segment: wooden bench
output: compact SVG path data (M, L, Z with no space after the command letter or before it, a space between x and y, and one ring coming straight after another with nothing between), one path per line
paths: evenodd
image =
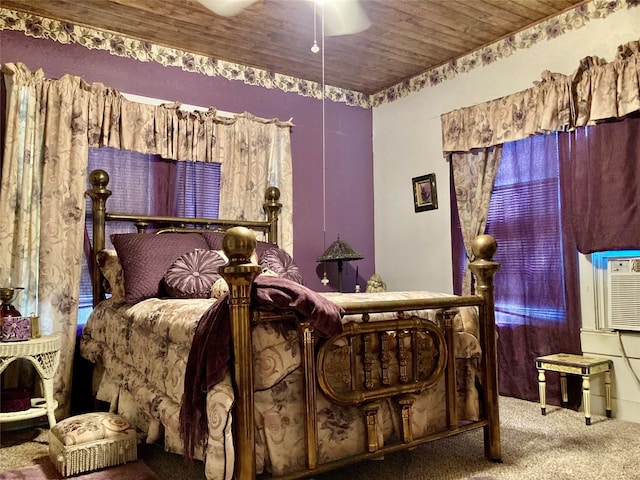
M591 376L604 373L606 405L606 416L611 419L611 380L610 376L612 364L611 359L592 357L588 357L581 355L559 353L536 358L536 367L538 371L538 376L540 403L542 416L546 414L546 390L545 371L554 371L560 373L562 407L566 406L568 399L566 374L582 375L582 394L586 425L591 425L590 382Z

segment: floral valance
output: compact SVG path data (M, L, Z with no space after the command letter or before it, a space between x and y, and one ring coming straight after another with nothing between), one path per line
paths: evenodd
M577 70L571 75L543 71L541 81L535 82L533 87L492 101L452 111L441 116L444 153L465 152L517 140L540 133L572 129L607 119L623 117L640 109L640 41L634 41L618 47L616 59L608 63L596 56L587 57L582 60Z
M264 190L269 186L277 186L281 192L282 211L280 216L279 245L289 252L293 252L292 214L293 210L290 132L293 123L291 119L285 121L261 118L247 112L231 116L219 114L214 107L204 111L185 111L176 103L153 105L129 100L116 90L99 83L89 83L77 76L65 75L58 79L47 79L41 69L31 72L23 63L9 63L2 65L5 81L19 88L60 92L66 98L73 98L76 103L70 112L73 132L85 136L87 146L95 148L104 146L147 154L159 155L164 158L182 161L217 162L221 164L221 193L225 199L220 204L219 214L224 218L239 218L259 221L264 219Z
M54 82L60 89L67 85L78 85L79 89L90 95L88 107L89 113L87 131L89 147L97 147L106 146L148 154L156 154L176 160L185 160L223 163L225 156L220 151L218 139L221 135L221 129L229 129L241 118L248 118L257 124L268 123L288 129L293 125L291 121L282 121L275 119L263 119L245 112L232 118L218 114L214 108L204 111L181 111L179 103L156 105L145 104L128 100L116 90L106 87L100 83L89 84L82 79L71 75L65 75L60 81L45 79L42 70L32 72L23 64L19 63L3 65L2 70L6 78L16 83L26 85L38 84L42 82ZM76 125L78 129L85 125Z

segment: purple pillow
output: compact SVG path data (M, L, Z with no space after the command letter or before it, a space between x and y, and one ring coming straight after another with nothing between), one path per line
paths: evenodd
M268 269L276 273L279 277L288 279L298 283L303 284L303 279L296 264L294 262L292 257L284 250L271 244L271 247L262 254L260 262L261 267Z
M210 250L223 250L223 240L225 233L221 232L209 231L203 230L205 231L200 232L207 242ZM261 241L257 241L256 248L256 253L259 259L265 252L274 246L274 244L266 242Z
M131 233L127 234L113 234L111 239L121 263L124 274L125 296L127 303L136 303L147 298L162 296L163 291L161 283L166 271L179 256L197 249L208 250L208 245L204 238L198 233L181 234L177 233L168 233L159 235L148 233Z
M201 233L201 234L207 243L210 250L223 250L222 244L225 233L224 232L220 232L204 230Z
M163 279L163 283L166 291L171 298L210 298L212 286L220 277L218 271L219 267L224 265L228 262L219 253L210 250L197 249L193 251L185 254L176 259L166 272Z
M258 241L256 245L256 253L259 259L261 260L266 252L273 248L278 248L276 244L260 241Z

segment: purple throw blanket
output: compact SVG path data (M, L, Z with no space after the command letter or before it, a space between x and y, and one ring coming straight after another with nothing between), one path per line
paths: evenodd
M196 445L205 446L207 437L206 396L211 387L222 380L228 369L231 346L229 316L228 293L215 303L202 315L195 332L186 367L184 391L180 413L180 433L184 443L184 454L187 461L192 461ZM300 321L308 321L319 335L328 337L340 334L343 330L341 319L344 313L342 308L313 291L295 282L283 278L260 275L255 279L251 293L251 307L277 312L293 311Z

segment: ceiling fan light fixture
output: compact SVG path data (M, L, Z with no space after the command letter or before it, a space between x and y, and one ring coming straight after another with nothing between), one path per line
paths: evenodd
M202 5L218 15L226 17L237 15L242 10L257 2L259 0L198 0Z
M325 36L335 36L359 33L369 28L371 23L359 0L315 0L323 6L325 23Z

